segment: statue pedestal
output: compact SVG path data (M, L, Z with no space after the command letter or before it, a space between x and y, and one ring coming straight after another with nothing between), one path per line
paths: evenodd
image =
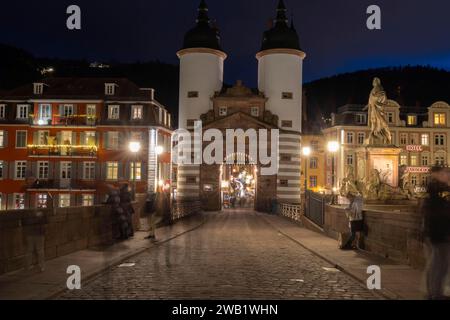
M402 149L395 146L383 146L369 145L356 150L357 158L356 164L357 172L357 179L359 180L370 181L372 173L376 168L380 174L380 176L385 183L395 188L399 186L399 154L401 153Z

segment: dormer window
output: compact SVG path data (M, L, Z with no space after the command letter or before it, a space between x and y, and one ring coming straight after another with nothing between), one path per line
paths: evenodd
M108 106L108 119L112 120L116 120L120 119L120 106L118 105L112 105Z
M35 95L39 95L43 94L43 92L44 84L42 83L34 83L33 86L33 92Z
M437 126L445 126L446 124L446 114L444 113L435 113L434 116L434 125Z
M226 107L220 107L219 110L219 116L224 117L222 116L227 116L228 110L229 109L225 106Z
M408 115L407 118L407 122L408 126L416 126L417 124L417 116L415 115Z
M367 122L367 118L366 114L356 114L356 123L359 124L366 124Z
M105 83L105 95L115 95L115 92L116 84L112 83Z
M259 107L252 107L251 110L251 115L254 117L259 117Z
M389 124L394 124L394 113L392 112L388 112L387 115L387 119Z

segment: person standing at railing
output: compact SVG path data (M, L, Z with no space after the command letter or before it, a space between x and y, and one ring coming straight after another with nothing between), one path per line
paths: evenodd
M350 237L345 244L340 247L342 250L346 250L357 249L360 241L360 235L363 230L364 225L363 220L363 197L359 194L349 192L347 198L350 202L350 206L344 210L349 221L349 226L351 234Z

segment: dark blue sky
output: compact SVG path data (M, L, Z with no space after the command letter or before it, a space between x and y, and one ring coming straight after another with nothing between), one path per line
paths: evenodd
M92 60L142 61L156 59L171 63L177 63L176 52L181 46L184 33L193 26L199 0L57 0L4 1L0 6L0 42L11 44L28 50L35 55L66 58L85 58ZM373 67L414 64L425 64L450 69L450 23L448 17L450 10L450 0L285 0L290 15L294 14L296 27L300 35L301 46L307 54L304 75L307 81L344 72ZM230 57L226 62L225 77L227 82L233 82L238 78L255 87L257 74L255 55L261 45L261 38L269 19L274 17L277 0L207 0L210 10L210 17L216 19L221 30L223 47ZM67 31L66 26L66 7L71 4L78 4L82 9L82 31ZM366 8L373 3L382 7L382 31L369 31L366 27Z

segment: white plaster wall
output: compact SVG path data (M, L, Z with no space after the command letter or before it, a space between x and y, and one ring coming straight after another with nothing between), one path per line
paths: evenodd
M199 119L201 114L205 113L212 108L211 98L216 91L221 91L223 84L224 58L218 56L210 53L187 53L180 56L180 74L179 107L179 128L186 128L187 119ZM188 91L199 91L199 98L188 98Z
M280 124L281 127L281 121L286 120L293 120L293 126L290 130L301 132L302 112L302 73L303 61L301 57L293 54L278 53L274 53L263 56L259 59L259 69L258 80L259 90L264 92L268 100L266 105L268 110L279 116ZM282 92L293 92L293 100L282 99Z

